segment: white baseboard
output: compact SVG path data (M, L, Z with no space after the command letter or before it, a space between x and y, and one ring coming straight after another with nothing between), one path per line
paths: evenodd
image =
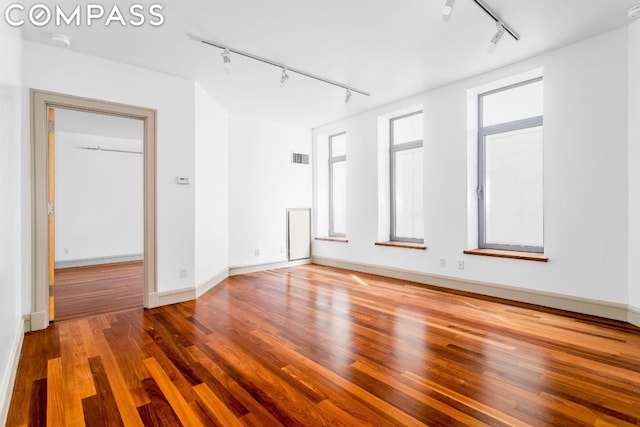
M48 313L44 311L39 312L34 312L30 314L29 325L29 331L33 331L44 330L49 326L49 322Z
M229 271L230 270L226 269L209 280L203 283L196 287L195 297L198 298L215 287L216 286L229 277Z
M20 321L10 351L7 367L0 385L0 425L6 425L10 405L13 392L14 385L19 363L21 350L25 332L24 327L24 321Z
M632 324L636 326L640 327L640 308L633 306L630 305L628 308L628 317L627 321Z
M141 261L145 258L143 254L133 254L129 255L115 256L105 257L101 257L81 259L74 260L60 261L55 263L55 268L59 269L88 266L118 263L136 261Z
M526 303L628 322L631 313L626 305L578 297L488 283L400 269L340 260L331 258L319 257L313 257L313 264L328 266L404 280L450 289L468 292ZM638 311L636 320L640 320L640 311Z
M196 299L203 294L217 285L228 277L228 270L223 271L211 279L203 283L197 287L180 289L171 291L157 292L149 294L148 300L149 308L154 308L167 305L175 304Z
M229 276L233 276L277 269L292 267L310 264L312 263L312 259L304 259L300 260L292 261L287 261L255 265L245 266L235 266L229 268Z

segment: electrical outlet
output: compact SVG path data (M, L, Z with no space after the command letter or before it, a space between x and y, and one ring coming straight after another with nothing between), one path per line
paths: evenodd
M458 263L458 270L464 270L465 266L464 267L464 262L463 260L459 260Z
M260 257L260 249L255 249L255 253L254 251L255 257Z
M63 252L65 253L63 254L69 254L70 252L69 248L64 248Z
M284 247L280 247L280 253L283 254L284 254Z
M442 258L440 260L440 266L441 268L445 268L446 266L446 259Z
M180 268L179 271L179 277L182 278L187 278L187 269L185 268Z

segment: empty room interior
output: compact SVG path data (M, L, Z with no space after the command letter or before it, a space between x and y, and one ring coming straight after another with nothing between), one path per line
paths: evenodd
M0 426L209 426L640 425L640 5L637 0L479 0L223 1L22 3L0 0L0 201Z

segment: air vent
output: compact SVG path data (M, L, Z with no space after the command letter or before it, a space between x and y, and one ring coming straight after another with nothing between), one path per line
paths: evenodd
M301 164L308 165L309 163L309 155L307 154L298 153L292 152L292 161L291 159L292 164Z

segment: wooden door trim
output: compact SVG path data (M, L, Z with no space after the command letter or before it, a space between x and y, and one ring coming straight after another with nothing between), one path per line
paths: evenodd
M47 138L48 122L47 108L51 107L64 108L143 120L144 126L144 285L143 302L145 307L149 307L149 295L157 292L157 269L156 216L156 138L157 110L45 91L30 89L31 111L31 151L32 235L32 297L31 330L45 329L49 323L48 217L47 213L48 173L48 142Z

